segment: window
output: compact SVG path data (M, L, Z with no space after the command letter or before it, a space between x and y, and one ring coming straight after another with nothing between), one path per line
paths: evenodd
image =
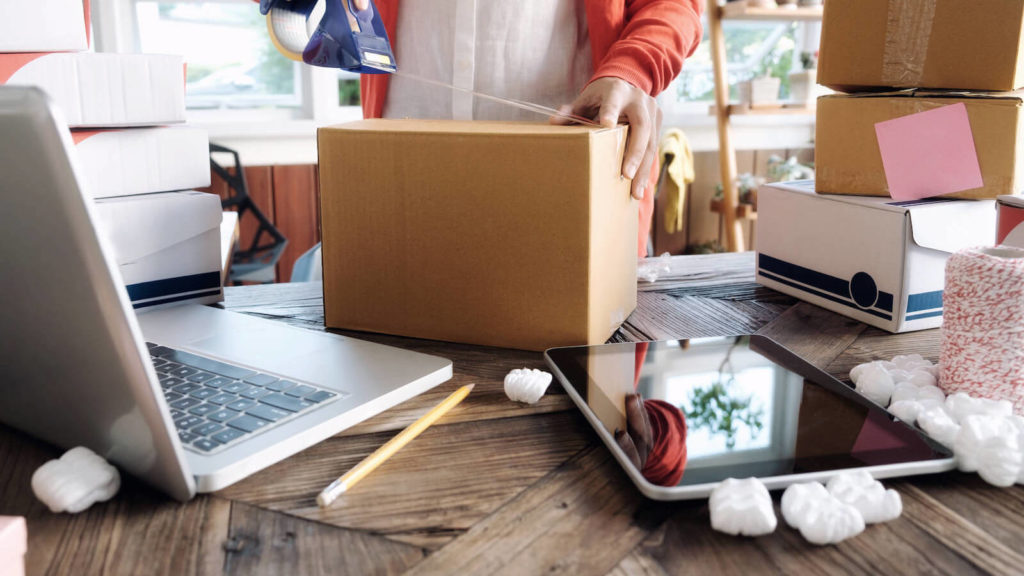
M139 0L135 5L139 49L144 53L181 53L186 61L186 105L189 110L275 108L298 109L302 104L300 64L284 57L276 50L267 33L265 20L254 3L196 2L160 2Z
M782 80L781 97L788 97L788 73L801 68L801 53L816 51L821 24L774 21L726 21L723 26L726 46L727 74L731 99L738 99L737 86L739 82L764 74L778 77ZM669 86L661 100L663 106L680 112L707 115L707 104L714 100L713 67L707 23L705 17L705 32L701 43L696 51L687 61L680 76Z
M186 59L186 104L190 121L210 127L213 133L250 137L260 134L312 137L314 126L360 118L358 76L351 73L308 66L288 59L278 53L267 34L265 18L252 0L93 0L93 19L97 50L115 52L146 52L180 54Z

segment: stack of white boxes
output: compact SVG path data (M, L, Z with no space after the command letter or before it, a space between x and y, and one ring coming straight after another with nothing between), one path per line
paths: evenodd
M92 216L112 249L134 307L141 308L184 302L214 302L222 299L220 234L221 208L218 196L188 190L210 185L208 138L205 130L185 125L185 67L179 55L89 53L89 0L35 0L31 2L7 2L0 24L0 85L34 85L44 90L64 115L77 151L79 175L86 195L93 199Z

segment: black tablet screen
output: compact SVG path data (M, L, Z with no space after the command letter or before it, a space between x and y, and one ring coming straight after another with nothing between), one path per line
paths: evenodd
M555 349L547 352L574 390L628 454L637 453L633 460L648 481L661 486L681 486L717 482L729 477L774 476L948 458L948 452L826 374L805 363L794 366L793 357L775 353L747 335L645 343L629 343ZM642 430L652 430L648 438Z

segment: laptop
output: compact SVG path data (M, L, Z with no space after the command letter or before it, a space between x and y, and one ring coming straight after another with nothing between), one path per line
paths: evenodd
M180 501L227 486L451 378L453 365L445 359L194 304L137 313L133 310L110 251L93 226L91 202L84 196L69 132L60 113L38 88L0 87L0 309L1 422L64 448L85 445L125 470Z

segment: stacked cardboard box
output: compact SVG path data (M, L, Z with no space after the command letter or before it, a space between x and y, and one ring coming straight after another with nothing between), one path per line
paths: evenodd
M42 0L38 2L10 2L0 22L0 85L33 85L43 90L59 109L70 128L77 154L76 165L86 196L92 199L92 214L116 258L133 304L137 308L187 301L212 302L222 299L219 231L221 215L219 197L186 190L209 185L208 139L205 130L184 125L184 62L180 56L145 54L113 54L85 52L89 47L89 0Z
M769 186L759 191L758 282L890 331L899 332L940 326L945 262L951 253L968 246L991 243L996 233L994 197L1018 193L1024 188L1024 93L1017 91L1024 83L1024 3L998 0L828 0L824 14L818 74L819 83L847 93L822 97L818 100L816 134L816 181Z
M1024 85L1024 3L999 0L830 0L825 7L817 81L845 93L819 98L816 137L817 187L823 193L889 196L904 200L933 195L960 198L993 198L1005 194L1018 194L1024 187L1024 116L1024 93L1016 91Z

